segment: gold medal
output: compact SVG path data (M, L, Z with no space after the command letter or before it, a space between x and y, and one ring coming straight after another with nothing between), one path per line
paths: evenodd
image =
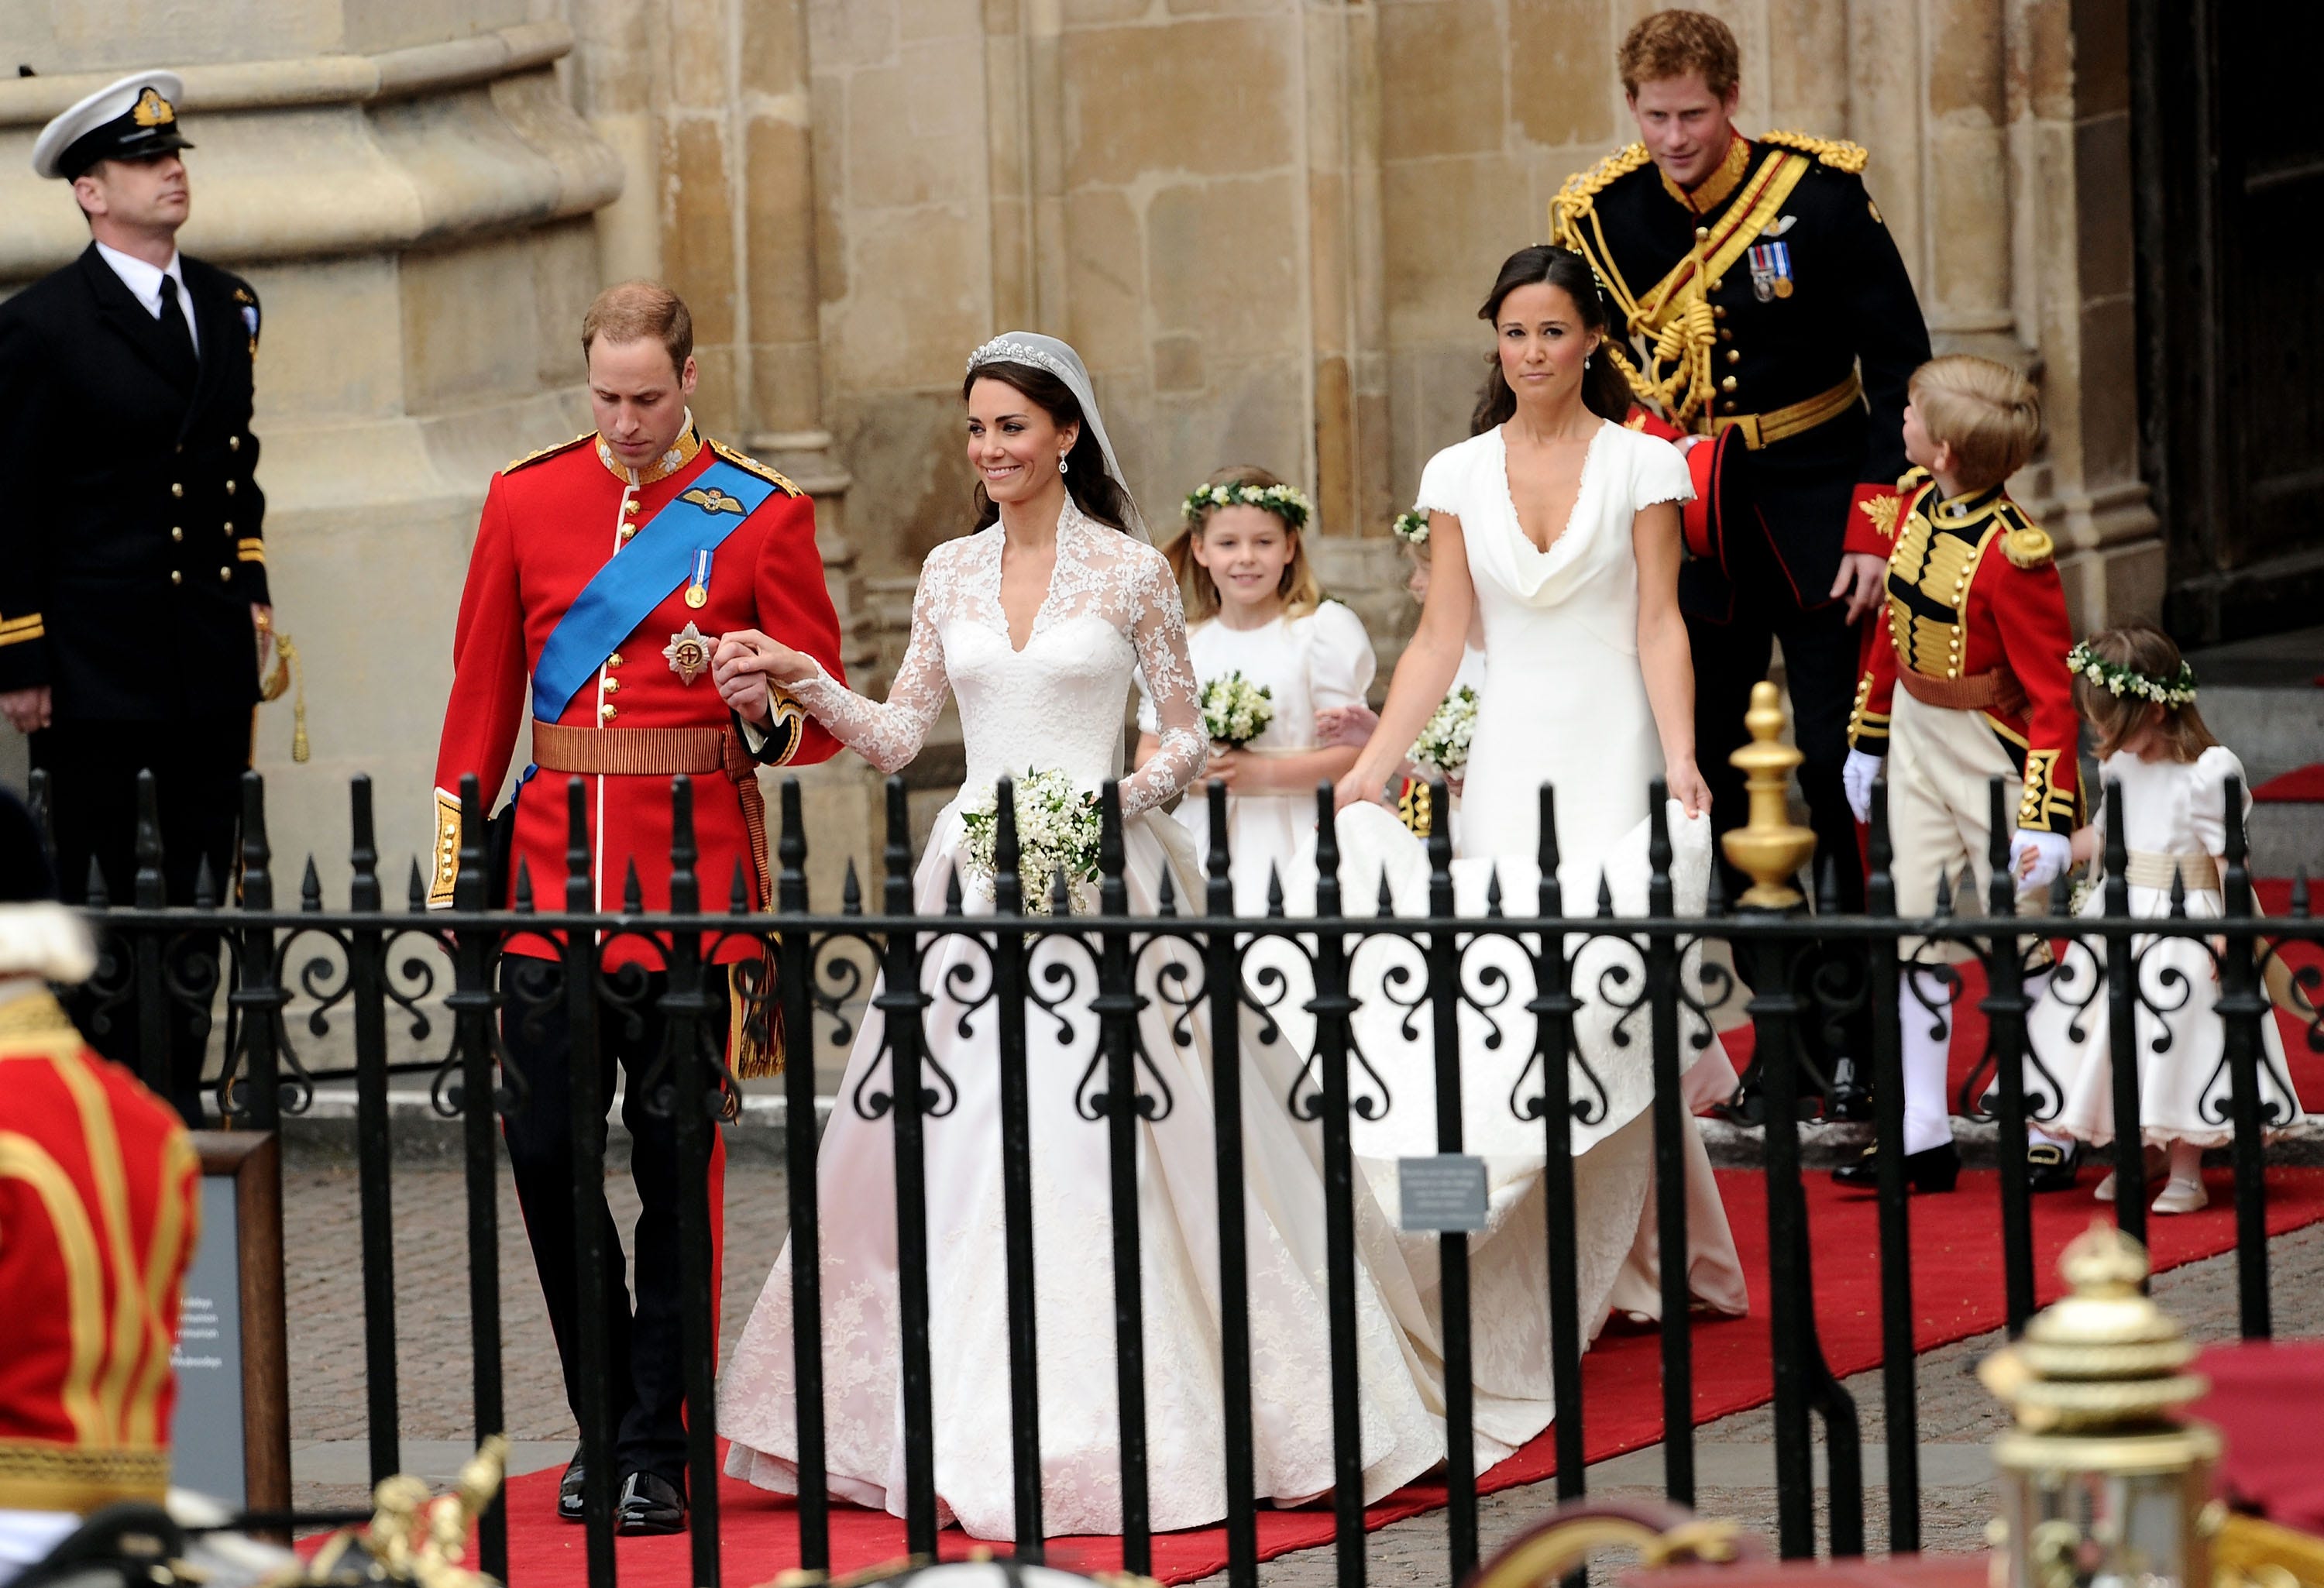
M1777 299L1787 299L1793 295L1794 288L1793 280L1787 276L1776 276L1772 282L1772 291Z
M688 586L684 596L685 604L690 608L699 609L706 604L707 595L706 589L699 585Z

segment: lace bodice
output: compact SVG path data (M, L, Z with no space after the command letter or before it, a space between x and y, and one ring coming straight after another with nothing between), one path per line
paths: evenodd
M999 523L938 547L926 560L915 597L908 650L884 703L873 702L820 674L790 690L803 707L884 773L912 761L950 693L959 698L966 760L965 789L988 789L999 776L1055 768L1090 788L1121 771L1122 709L1135 674L1141 671L1158 714L1160 751L1120 786L1125 817L1158 806L1192 782L1205 761L1181 601L1167 563L1154 548L1087 518L1068 501L1058 522L1056 568L1023 651L1013 647L1000 598L1004 531Z

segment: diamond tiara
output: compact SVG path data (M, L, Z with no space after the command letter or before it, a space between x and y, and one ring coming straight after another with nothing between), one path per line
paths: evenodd
M1074 373L1063 360L1029 344L1002 337L994 338L978 347L970 356L966 368L971 372L984 365L998 362L1023 363L1038 366L1070 383L1074 378Z

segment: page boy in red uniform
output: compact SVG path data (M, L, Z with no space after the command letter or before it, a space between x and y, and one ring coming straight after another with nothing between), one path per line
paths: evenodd
M1844 783L1858 821L1868 819L1872 785L1886 762L1897 911L1907 919L1932 914L1940 877L1950 882L1956 911L1974 916L1987 900L1991 778L1999 774L2019 788L2010 853L2021 911L2037 908L2047 887L2067 867L2077 810L2079 721L2065 660L2073 640L2052 540L2006 493L2003 483L2030 458L2042 435L2038 394L2023 374L1986 358L1953 355L1925 363L1913 375L1902 429L1912 468L1899 483L1904 503L1887 562L1885 636L1875 636L1851 713ZM1951 1190L1960 1165L1944 1095L1951 1020L1948 989L1932 974L1907 968L1900 991L1905 1102L1904 1148L1912 1186L1920 1191ZM2042 1190L2072 1183L2073 1164L2067 1145L2029 1125L2033 1185ZM1907 946L1915 961L1969 959L1966 944ZM1841 1184L1877 1186L1872 1155L1834 1172Z
M825 761L837 743L760 676L724 696L710 660L721 636L772 633L841 676L837 620L824 581L809 498L778 474L698 433L686 402L696 382L689 312L667 287L638 281L607 289L589 309L581 330L597 430L510 465L490 485L454 639L456 672L439 750L430 906L449 906L458 872L460 779L472 772L488 792L501 787L530 698L531 762L516 803L510 877L526 874L542 908L559 908L567 871L569 780L585 779L594 909L619 910L632 867L646 909L668 909L673 775L690 774L703 898L722 909L738 868L753 907L767 900L767 851L756 765ZM686 1520L675 1127L648 1107L642 1081L663 1047L661 963L650 940L629 937L605 945L605 967L641 966L650 975L637 1031L611 1011L600 1025L605 1094L617 1059L629 1076L622 1110L641 1206L635 1243L635 1316L621 1279L619 1234L600 1201L604 1250L614 1258L607 1313L617 1425L618 1528L626 1533L678 1532ZM508 1153L576 1417L580 1408L570 1103L571 1040L561 996L549 1000L529 965L556 952L546 937L517 937L503 961L503 1041L526 1085L525 1103L506 1121ZM559 1515L582 1519L581 1460L577 1452L560 1488ZM760 956L757 940L728 939L715 956L728 965ZM714 983L713 1029L725 1028L726 986ZM713 1156L712 1210L720 1206L719 1158Z

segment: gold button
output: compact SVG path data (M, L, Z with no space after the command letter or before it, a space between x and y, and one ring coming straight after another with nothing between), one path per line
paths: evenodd
M617 708L612 703L607 703L601 706L600 714L602 719L609 721L614 718L617 714Z
M620 679L613 678L606 678L602 684L602 688L604 693L609 694L617 693L621 686Z
M1732 401L1722 400L1718 405L1721 411L1731 413L1736 406Z
M1717 339L1722 342L1729 342L1732 340L1732 331L1722 327L1717 333Z
M1713 312L1715 319L1725 319L1729 314L1726 306L1718 305L1713 307Z
M641 503L632 496L625 500L623 505L623 512L628 513L633 513L639 512L641 507Z
M1710 234L1708 228L1698 226L1694 234L1696 240L1700 242L1708 240Z
M609 656L606 664L608 668L617 669L623 664L623 658L621 653L615 652Z
M637 525L623 524L617 532L619 540L625 543L632 538L637 531Z
M1715 294L1723 289L1723 278L1713 278L1709 284L1709 291Z
M231 521L226 521L223 524L223 531L226 534L232 535L235 530L235 526Z
M1730 374L1723 378L1720 383L1721 391L1730 392L1734 392L1738 386L1738 381L1736 376Z
M182 571L172 569L170 576L170 581L174 586L183 585L183 576Z
M219 577L222 583L230 582L232 576L232 570L231 566L219 568Z
M184 488L181 483L172 483L170 488L172 498L182 498L184 494Z
M241 439L238 435L229 437L229 451L238 451Z
M171 540L175 541L182 541L184 537L182 527L174 525L170 531Z
M1729 348L1726 356L1727 361L1730 365L1739 363L1740 355L1738 349Z
M225 481L225 494L232 497L236 492L236 482L232 479Z

